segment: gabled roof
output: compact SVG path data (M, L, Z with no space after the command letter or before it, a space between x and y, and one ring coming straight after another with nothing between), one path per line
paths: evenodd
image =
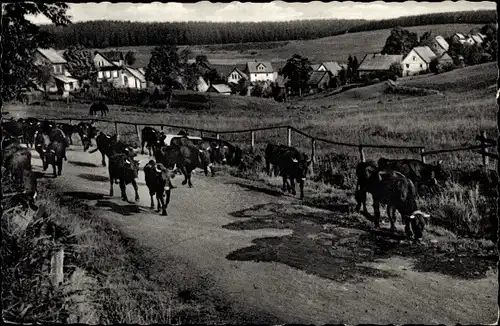
M140 80L142 82L146 82L146 79L144 74L143 74L138 70L131 67L125 67L125 71L126 70L136 78Z
M435 37L435 40L438 45L446 51L450 50L449 49L449 45L448 43L443 37L438 35L438 36Z
M438 56L438 60L443 61L453 61L453 60L446 52L442 54L443 55Z
M312 72L307 82L308 85L317 85L324 77L324 76L329 73L326 71L316 71Z
M78 82L78 80L67 76L61 75L57 75L53 77L63 82L64 83L73 83Z
M117 61L124 60L124 56L123 52L119 51L108 51L106 52L100 52L104 57L111 61Z
M402 59L402 55L384 55L376 53L375 54L371 53L366 55L363 59L358 68L358 71L379 71L390 70L391 64L396 62L400 63Z
M248 80L249 79L247 75L243 71L238 68L233 68L235 69L232 69L230 73L226 76L229 77L233 72L237 71L236 72L240 74L241 77L243 77Z
M456 33L452 36L456 36L460 39L465 39L465 36L463 34L459 33Z
M219 93L226 93L231 92L231 90L229 86L225 84L213 84L209 87L214 89Z
M324 62L322 63L328 71L334 74L336 74L342 69L340 65L336 62L335 61L332 61L328 62Z
M477 35L471 35L471 38L478 44L482 43L483 41L483 40L480 36L476 34Z
M255 61L251 62L247 62L247 69L249 73L273 73L274 71L271 62L267 61ZM265 68L262 70L258 70L257 68L262 65Z
M97 54L98 54L102 56L110 65L115 67L115 69L120 67L111 61L114 61L110 59L102 52L96 51L94 51L94 59ZM100 68L106 68L104 67L97 67ZM112 70L114 70L113 68Z
M320 69L321 64L312 64L311 67L313 71L318 71L319 67Z
M50 48L47 49L37 48L37 51L48 60L53 64L64 64L68 62L60 55L54 49Z
M427 46L421 46L419 47L414 47L412 50L417 53L417 55L421 57L424 62L429 63L433 60L432 59L436 57L436 54Z

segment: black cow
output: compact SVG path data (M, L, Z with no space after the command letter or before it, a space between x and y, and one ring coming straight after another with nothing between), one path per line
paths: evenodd
M56 142L62 144L61 151L59 154L63 154L62 158L66 161L67 160L66 153L66 148L70 146L70 142L68 138L61 129L57 128L54 128L49 135L49 140L52 142Z
M77 126L77 130L80 137L80 139L82 143L84 151L87 151L91 146L92 145L91 140L92 139L96 137L98 132L97 128L92 124L94 123L88 123L80 122Z
M226 141L211 137L203 137L200 147L206 150L210 153L210 158L211 162L221 164L227 164L233 166L238 166L241 161L242 157L242 152L240 148L231 144Z
M400 172L412 181L419 189L421 185L429 187L433 187L437 185L437 180L443 181L446 180L446 175L441 165L441 160L436 165L426 164L418 160L412 159L398 159L394 160L390 159L380 158L378 161L378 167L382 170L391 170Z
M157 202L157 209L158 213L162 208L162 215L168 215L166 210L170 201L171 190L172 188L171 180L174 176L173 170L168 170L163 164L159 163L155 163L155 160L150 160L144 168L145 180L147 186L149 190L151 201L151 209L154 209L154 205L153 196L156 196ZM166 195L166 199L164 201L164 195Z
M391 225L391 231L395 231L396 209L401 214L403 223L405 224L405 232L408 238L412 238L414 234L417 240L421 239L424 228L426 224L426 219L431 216L417 209L416 198L417 195L415 186L411 180L402 174L396 171L385 170L381 171L368 168L365 175L366 177L365 189L372 194L375 217L375 226L380 228L380 204L387 205L387 210Z
M360 162L356 167L356 171L357 181L356 190L355 194L357 203L356 210L359 213L362 205L364 213L368 213L366 205L366 196L368 185L369 180L372 175L378 172L378 166L373 160L369 160L365 162Z
M109 159L112 155L120 153L125 153L131 158L135 157L136 155L135 151L132 148L117 140L117 135L110 136L102 132L100 132L96 139L96 148L90 151L91 154L99 150L102 156L102 165L106 167L105 156Z
M53 176L56 177L61 175L62 173L63 160L65 157L66 147L65 143L54 140L55 141L51 141L45 152L45 163L44 170L48 169L48 165L52 165L53 169ZM55 170L57 166L57 171Z
M304 198L303 190L306 177L307 171L311 162L308 158L306 154L300 152L296 149L292 147L281 145L277 146L273 144L268 144L265 151L266 155L266 167L268 162L277 166L283 179L283 186L282 188L284 192L289 191L294 195L296 194L295 187L295 181L299 182L300 192L300 199ZM291 180L289 186L287 179Z
M109 111L109 109L107 105L101 102L97 102L92 104L89 109L89 115L97 115L97 112L101 112L101 116L106 116Z
M265 150L266 172L267 172L269 176L273 176L273 171L275 176L277 176L280 174L278 165L279 157L280 146L284 146L282 145L268 144Z
M144 145L146 144L147 148L149 152L149 156L152 156L151 151L152 148L159 145L159 133L156 129L147 126L142 129L141 134L141 154L144 154Z
M71 124L67 123L59 123L61 124L57 124L57 127L62 130L68 139L69 141L69 145L73 145L72 136L73 134L78 133L78 126L76 125Z
M3 120L1 126L3 133L7 134L19 140L19 141L23 139L24 135L23 130L23 123L18 121L12 120Z
M110 183L110 196L113 197L113 185L114 181L118 180L120 185L121 195L122 200L129 202L126 193L126 185L131 183L134 189L135 193L135 201L139 200L138 188L137 184L135 180L138 176L139 166L139 162L131 158L125 154L116 154L109 157L109 167L108 167Z
M176 166L181 171L185 178L182 183L184 186L186 183L191 187L193 186L191 180L191 174L194 169L198 167L203 169L206 177L210 171L212 177L214 176L214 172L212 168L212 164L210 161L210 156L208 152L192 145L183 146L185 145L177 146L178 145L167 146L163 145L158 150L155 157L158 163L162 163L165 167L169 168L173 167L174 171Z
M52 121L46 119L42 121L39 121L37 126L37 130L47 135L50 135L52 131L52 130L56 128L56 123Z
M47 149L50 143L50 141L49 137L41 132L36 131L34 137L34 143L35 149L39 155L42 162L42 164L44 171L45 171L48 165L47 166L46 159L46 155Z

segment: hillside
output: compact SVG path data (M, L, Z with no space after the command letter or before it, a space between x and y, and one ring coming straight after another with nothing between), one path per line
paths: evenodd
M390 34L391 29L384 29L365 32L351 33L311 40L299 40L283 42L264 42L189 46L194 55L203 54L207 56L212 64L219 65L232 65L243 64L248 61L259 60L265 60L275 62L283 62L296 53L306 57L315 62L331 60L346 62L349 55L357 56L360 61L366 53L381 51L387 38ZM456 32L466 33L475 28L481 27L483 25L471 24L443 24L439 25L428 25L411 27L407 29L420 35L430 30L436 35L448 36ZM134 47L108 48L108 49L119 49L123 51L133 50L137 52L135 67L144 67L148 64L152 47L148 46Z

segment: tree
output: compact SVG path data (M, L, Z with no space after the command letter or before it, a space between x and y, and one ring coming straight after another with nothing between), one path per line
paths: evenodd
M136 61L135 52L131 51L128 51L125 56L125 61L128 66L132 66Z
M48 85L53 83L54 81L53 75L52 72L52 67L49 63L45 63L47 64L40 65L38 71L39 73L37 77L38 81L42 86L45 94L45 98L48 94Z
M400 54L405 55L409 53L411 49L418 45L418 35L400 27L397 27L392 30L390 35L387 39L383 49L382 49L381 53L384 54L398 55Z
M239 95L246 96L248 92L248 87L250 86L250 82L244 77L242 77L238 82L237 88L237 92Z
M429 66L429 68L430 72L435 73L439 73L442 69L441 64L440 66L439 59L437 58L433 58L430 63Z
M171 89L177 84L177 80L180 75L180 64L176 46L172 45L162 45L154 48L152 51L150 60L145 70L146 79L157 85L165 86L167 90Z
M8 101L17 98L27 89L35 87L35 82L41 76L41 72L40 68L36 66L33 59L35 51L38 47L45 48L50 47L52 39L48 32L41 31L39 27L26 19L26 15L42 15L48 18L57 26L64 26L70 23L66 11L68 7L65 3L17 2L12 3L2 4L2 36L1 40L2 48L2 57L1 61L2 69L2 78L3 84L1 89L2 99Z
M78 79L82 86L84 80L88 80L92 83L96 81L98 71L93 59L92 53L81 46L72 46L62 54L68 63L67 67L69 72L74 78Z
M284 77L289 79L288 85L296 91L300 91L306 84L310 74L312 70L309 59L301 56L297 54L293 54L292 58L288 59L285 65L282 70Z
M393 62L390 66L389 70L396 75L396 76L401 77L403 73L403 68L401 64L397 62Z

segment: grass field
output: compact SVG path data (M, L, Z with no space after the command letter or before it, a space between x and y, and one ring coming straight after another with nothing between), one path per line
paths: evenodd
M189 46L194 55L205 54L213 65L219 66L244 64L248 61L259 60L271 61L279 65L296 53L309 58L312 62L331 61L347 62L348 55L357 56L359 62L366 53L379 52L383 47L387 38L390 34L390 29L380 30L347 34L312 40L232 44L201 45ZM467 33L472 29L481 26L473 24L442 24L411 27L407 28L412 32L416 32L420 37L424 32L432 31L434 35L441 35L445 37L457 32ZM139 47L124 47L119 49L123 51L135 50L137 60L134 66L139 67L146 67L149 61L152 47L146 46ZM110 49L100 49L104 51Z

